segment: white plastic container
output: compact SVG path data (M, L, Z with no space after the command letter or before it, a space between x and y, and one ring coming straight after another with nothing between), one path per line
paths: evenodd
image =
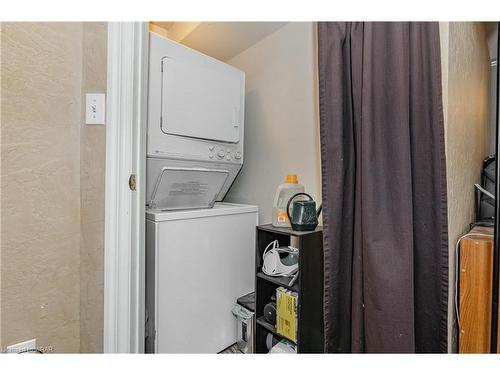
M276 227L291 227L289 219L286 210L287 204L290 198L294 195L298 193L305 193L304 186L298 183L298 179L297 175L293 174L288 174L284 183L278 186L275 196L274 201L272 213L272 225Z

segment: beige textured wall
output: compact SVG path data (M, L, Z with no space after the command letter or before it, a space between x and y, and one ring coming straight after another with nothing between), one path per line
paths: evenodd
M0 270L1 326L0 346L4 347L17 342L36 337L38 346L51 346L55 352L102 351L102 314L104 175L105 127L83 127L84 94L88 91L104 93L106 80L106 24L58 23L3 23L1 31L1 113L1 266Z
M2 346L36 337L38 346L52 346L55 352L78 352L80 331L80 253L80 142L81 52L82 24L58 23L37 23L33 24L3 23L1 37L2 59L2 121L1 125L2 139L2 181L1 192L2 266L0 273L2 280Z
M2 297L1 288L2 284L1 279L1 269L2 261L1 263L2 245L1 247L2 241L1 219L2 205L1 198L2 176L2 163L1 152L2 146L1 128L2 116L1 103L0 105L0 351L2 351L2 323L1 325L2 319ZM2 80L1 76L2 66L2 54L1 41L2 29L2 25L0 22L0 101L2 96Z
M291 22L226 62L246 72L245 145L245 161L241 172L228 194L227 200L232 202L256 204L259 206L259 223L271 223L272 204L277 186L283 182L288 173L296 173L299 177L299 181L317 202L321 201L321 184L318 103L317 92L316 34L315 25L310 22Z
M445 117L447 165L450 271L449 302L449 324L450 332L453 319L454 287L454 272L455 266L454 251L456 242L460 236L467 232L470 223L474 221L474 183L479 182L482 161L488 153L489 75L489 58L487 42L484 28L481 23L461 22L441 23L441 40L443 59L443 97ZM453 337L449 334L449 347L451 350Z
M104 193L105 171L105 140L106 130L104 126L90 126L84 125L85 117L85 93L106 93L107 37L107 23L83 23L83 31L82 101L80 162L81 186L81 222L80 273L81 325L80 348L81 352L102 352L103 332L103 303L104 251Z

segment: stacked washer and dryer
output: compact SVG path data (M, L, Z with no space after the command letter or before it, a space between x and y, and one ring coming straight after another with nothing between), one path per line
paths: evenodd
M242 166L244 158L243 142L245 77L244 73L233 67L150 32L147 165L146 256L146 352L167 353L216 353L237 342L237 323L231 311L237 298L254 290L254 261L255 227L258 222L257 206L226 203L222 202Z

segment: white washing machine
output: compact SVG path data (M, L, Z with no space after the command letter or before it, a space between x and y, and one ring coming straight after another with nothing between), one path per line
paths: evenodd
M257 207L253 206L221 203L243 164L245 74L236 68L157 35L150 33L147 164L147 209L146 320L146 351L161 353L216 353L237 342L237 321L231 312L236 299L254 290L254 250Z
M254 290L255 236L255 228L258 222L258 210L256 206L225 203L216 203L213 208L205 209L174 211L162 211L148 210L146 214L146 270L146 352L167 353L217 353L237 342L237 321L231 311L238 298Z

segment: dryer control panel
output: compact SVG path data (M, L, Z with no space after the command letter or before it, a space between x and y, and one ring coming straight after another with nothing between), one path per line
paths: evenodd
M212 144L208 146L209 158L210 159L215 159L220 161L222 160L233 161L233 160L237 162L241 160L242 156L241 152L239 151L235 151L228 147L226 148L220 146L218 145Z

